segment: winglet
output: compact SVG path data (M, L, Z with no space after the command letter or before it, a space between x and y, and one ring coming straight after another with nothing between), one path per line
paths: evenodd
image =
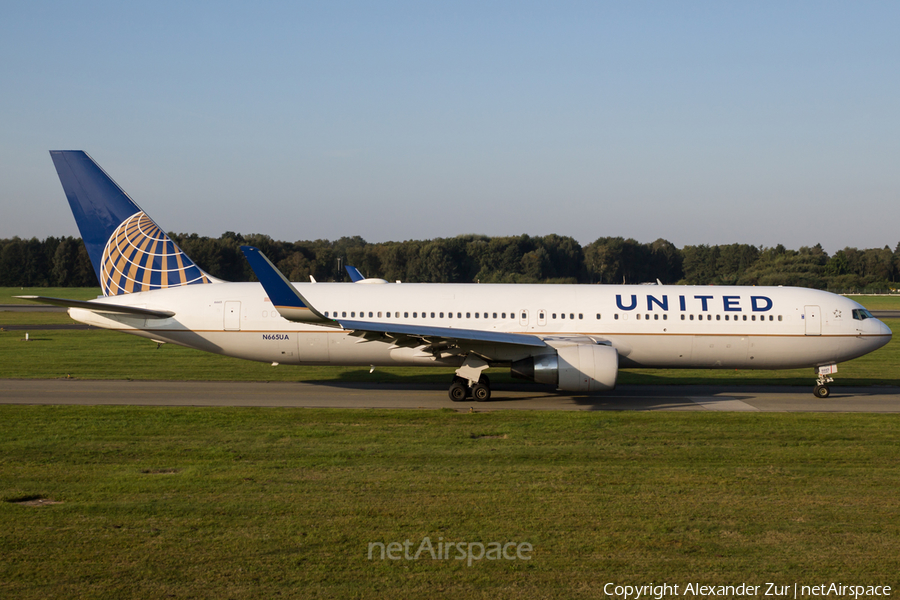
M358 269L354 266L346 265L345 268L352 282L357 282L361 281L365 279Z
M259 249L249 246L241 246L241 250L247 259L253 271L263 286L269 298L281 316L290 321L326 324L337 326L335 322L316 310L296 289L275 266Z

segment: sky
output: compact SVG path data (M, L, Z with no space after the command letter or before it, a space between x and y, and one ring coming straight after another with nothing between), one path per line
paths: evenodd
M793 248L821 243L824 249L896 247L900 234L900 2L341 2L4 2L0 10L0 238L79 235L47 151L85 149L165 231L217 236L224 232L261 233L288 241L360 236L370 242L464 235L569 235L584 244L609 235L651 242L662 237L677 245L742 243Z

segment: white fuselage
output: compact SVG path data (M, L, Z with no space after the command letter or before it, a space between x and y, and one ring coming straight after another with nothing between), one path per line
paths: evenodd
M892 335L888 327L876 318L853 318L860 305L844 297L817 290L781 287L471 284L405 284L300 283L294 285L318 311L337 319L531 334L546 339L580 337L611 344L618 351L620 367L779 369L833 364L861 356L886 344ZM216 283L158 290L100 299L104 302L175 312L169 319L146 319L70 308L70 316L81 322L234 357L283 364L393 365L400 366L428 365L459 366L463 359L453 352L436 353L382 339L356 336L339 328L290 322L281 317L259 283ZM505 364L549 349L471 342L466 347L489 359L492 364Z

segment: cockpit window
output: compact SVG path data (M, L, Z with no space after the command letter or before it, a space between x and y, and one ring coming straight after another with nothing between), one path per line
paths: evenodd
M852 312L853 319L858 320L864 320L870 318L874 318L872 314L868 310L864 309L854 309Z

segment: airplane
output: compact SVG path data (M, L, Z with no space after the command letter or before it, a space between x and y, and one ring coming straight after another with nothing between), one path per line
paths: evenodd
M354 268L348 270L353 282L290 282L258 248L241 247L259 282L225 282L205 272L83 151L51 151L51 156L104 294L93 301L24 296L34 301L64 306L75 321L209 352L279 365L412 366L456 367L448 392L452 401L491 399L487 368L509 368L513 376L582 394L614 389L619 368L778 369L812 367L817 378L813 390L818 398L828 398L837 364L872 352L890 342L891 330L859 304L847 298L820 290L790 287L634 285L452 284L404 283L365 278Z

